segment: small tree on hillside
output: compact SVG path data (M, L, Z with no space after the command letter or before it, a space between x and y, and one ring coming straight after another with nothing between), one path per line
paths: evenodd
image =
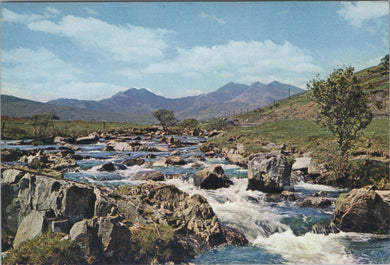
M359 81L353 73L354 67L345 67L344 69L340 68L333 71L325 81L318 77L307 84L307 88L312 90L314 100L317 104L319 113L318 120L336 136L337 142L336 151L337 149L337 161L333 161L335 166L334 170L337 178L345 176L349 154L362 130L370 124L372 117L372 113L369 108L368 103L368 98L359 85Z
M32 121L32 125L34 129L34 134L35 138L47 136L51 135L50 134L54 129L54 119L58 119L58 117L52 113L39 113L41 114L36 114L31 117Z
M199 128L200 124L201 123L197 120L192 118L191 119L187 119L183 121L180 123L180 127L184 128L191 129Z
M176 125L178 121L177 120L174 115L174 112L171 110L164 109L160 109L152 113L154 117L158 120L163 127L163 130L166 131L168 127Z

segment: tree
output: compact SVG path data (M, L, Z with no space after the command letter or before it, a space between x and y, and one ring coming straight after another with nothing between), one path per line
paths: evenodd
M372 119L372 113L368 105L368 96L364 92L359 85L359 81L353 73L354 67L346 67L334 70L326 80L321 80L318 76L307 84L307 88L312 90L314 100L317 104L319 113L318 117L318 121L332 132L333 135L336 136L337 146L336 144L337 159L334 169L337 177L341 177L345 176L346 167L348 163L349 152L352 150L362 130L368 126Z
M47 136L49 136L50 132L50 130L53 131L54 127L54 119L58 119L58 117L52 113L39 113L41 114L36 114L32 116L32 125L34 129L34 134L35 138Z
M168 127L176 125L178 121L177 120L174 115L174 112L171 110L164 109L160 109L152 113L154 117L158 120L163 127L163 130L166 131Z
M184 128L191 129L199 128L200 124L201 123L197 120L192 118L191 119L187 119L183 121L180 123L180 127Z

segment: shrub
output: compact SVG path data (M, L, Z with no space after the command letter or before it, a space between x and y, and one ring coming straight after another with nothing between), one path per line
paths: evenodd
M132 234L132 247L131 251L133 256L136 263L147 264L161 263L177 259L177 255L175 258L175 253L180 252L180 246L177 246L175 233L172 227L160 224L149 224L147 225L142 225L136 228L131 230Z
M84 258L84 254L78 245L74 241L68 240L60 240L66 235L62 233L47 232L43 234L23 243L19 248L10 250L7 256L2 261L3 264L53 264L57 265L64 264L87 264Z
M368 185L374 185L380 189L384 187L388 182L389 180L389 168L390 162L384 162L377 160L361 159L358 159L350 161L349 166L349 179L352 187L360 187Z

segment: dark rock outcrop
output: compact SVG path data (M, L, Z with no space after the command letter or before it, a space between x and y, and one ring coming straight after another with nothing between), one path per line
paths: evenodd
M358 189L354 189L348 193L340 195L336 202L336 204L333 219L333 223L341 230L347 232L385 233L390 233L390 203L385 199L390 193L389 191L376 192L374 186L368 186Z
M79 244L88 256L94 256L97 262L102 262L110 264L129 264L150 262L155 257L158 263L170 262L180 263L187 261L201 250L227 243L238 244L246 244L245 237L236 230L223 228L206 199L198 195L190 196L173 186L155 182L150 182L137 186L124 186L114 190L110 188L101 187L38 175L13 169L7 169L2 172L1 199L2 229L3 247L18 246L25 241L44 232L49 228L65 233L70 238ZM170 249L171 255L165 256L161 254L162 247Z
M248 190L258 190L264 192L270 193L277 192L281 192L286 189L290 188L291 167L284 156L285 155L270 153L260 153L250 157L248 165Z
M197 172L193 177L194 185L201 188L206 189L215 189L224 188L228 187L234 183L224 174L224 172L223 168L219 165L212 165Z

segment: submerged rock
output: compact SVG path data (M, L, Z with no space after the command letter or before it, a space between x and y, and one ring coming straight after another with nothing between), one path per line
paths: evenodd
M287 163L286 159L283 155L279 154L269 153L260 153L250 157L248 165L248 190L257 190L268 193L279 192L289 189L290 187L291 166Z
M348 193L340 195L337 200L333 217L333 222L337 227L343 231L348 232L380 233L389 233L390 225L390 204L382 199L383 195L376 192L374 186L369 186L359 189L354 189ZM386 192L390 193L390 191Z
M197 172L193 177L194 185L201 188L206 189L215 189L224 188L228 187L233 184L229 177L224 174L224 172L223 168L219 165L214 165L207 167Z

